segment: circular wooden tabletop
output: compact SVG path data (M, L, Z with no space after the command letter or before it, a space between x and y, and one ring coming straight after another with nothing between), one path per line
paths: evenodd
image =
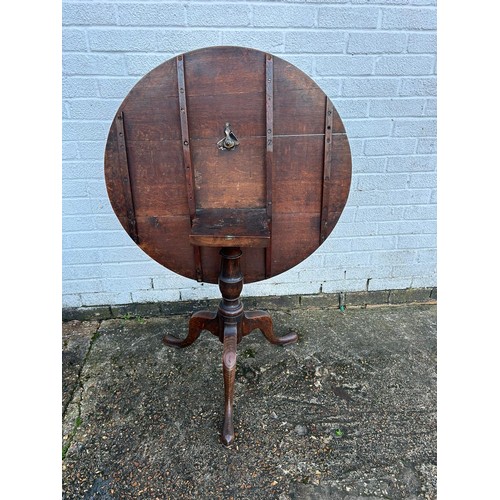
M314 81L293 65L273 55L249 48L223 46L200 49L172 58L146 74L132 89L119 108L110 128L105 153L105 178L111 204L120 222L131 238L152 258L169 269L185 277L216 284L221 264L216 239L211 239L213 244L198 246L192 242L209 241L191 233L206 214L216 214L221 223L204 226L219 232L224 231L224 222L257 220L233 246L244 246L241 264L246 283L262 280L281 273L300 263L321 245L335 226L347 201L351 177L351 155L347 136L341 120L332 103ZM225 234L227 240L236 236Z

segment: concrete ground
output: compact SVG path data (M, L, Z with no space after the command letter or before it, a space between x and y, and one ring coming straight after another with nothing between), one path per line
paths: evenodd
M428 304L345 309L304 307L271 311L278 336L293 330L299 333L299 343L284 347L270 345L258 330L243 339L238 348L235 403L236 441L230 449L219 442L223 411L222 346L218 339L205 331L196 343L182 351L164 346L160 340L166 332L185 336L188 316L106 319L99 321L70 321L63 324L63 499L228 499L232 498L267 499L436 499L436 305Z

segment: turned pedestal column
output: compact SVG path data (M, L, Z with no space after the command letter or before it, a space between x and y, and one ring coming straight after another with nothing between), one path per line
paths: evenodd
M167 334L162 341L167 345L177 347L186 347L192 344L199 336L202 330L206 330L217 336L223 344L223 354L222 359L223 365L225 404L223 428L221 438L224 445L230 445L234 440L233 413L234 389L236 366L236 347L243 337L256 329L260 330L269 342L279 345L286 345L297 341L297 335L293 332L278 338L274 333L272 319L266 311L254 311L246 312L240 299L240 295L243 287L243 276L240 265L240 259L242 252L239 247L229 247L220 249L221 261L221 268L218 281L222 299L216 312L200 311L193 314L189 320L188 335L182 340Z

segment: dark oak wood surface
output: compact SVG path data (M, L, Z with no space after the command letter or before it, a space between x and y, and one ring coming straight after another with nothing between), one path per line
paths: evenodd
M247 283L277 275L300 263L321 245L337 223L348 197L351 175L351 158L348 140L341 120L332 103L314 81L291 64L275 56L252 49L237 47L211 47L190 52L169 60L152 70L137 83L120 106L110 128L105 155L105 176L110 202L121 224L134 241L151 257L169 269L186 277L217 284L221 260L217 248L232 235L240 239L231 245L244 247L241 268ZM267 214L267 224L249 223L247 232L234 233L242 228L234 223L209 235L207 222L218 211L238 210L234 214ZM216 145L223 137L227 122L240 143L233 150L221 150Z

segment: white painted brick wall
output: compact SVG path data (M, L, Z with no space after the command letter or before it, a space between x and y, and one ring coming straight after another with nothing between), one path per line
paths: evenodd
M199 284L170 272L146 256L124 232L113 213L106 194L103 173L103 157L106 137L113 115L126 94L145 73L176 54L211 45L240 45L268 51L290 61L312 77L331 98L344 120L351 142L353 157L353 182L347 206L331 237L301 265L273 279L245 286L245 295L274 295L436 286L436 0L340 0L226 1L167 1L63 1L63 307L218 297L217 286Z

